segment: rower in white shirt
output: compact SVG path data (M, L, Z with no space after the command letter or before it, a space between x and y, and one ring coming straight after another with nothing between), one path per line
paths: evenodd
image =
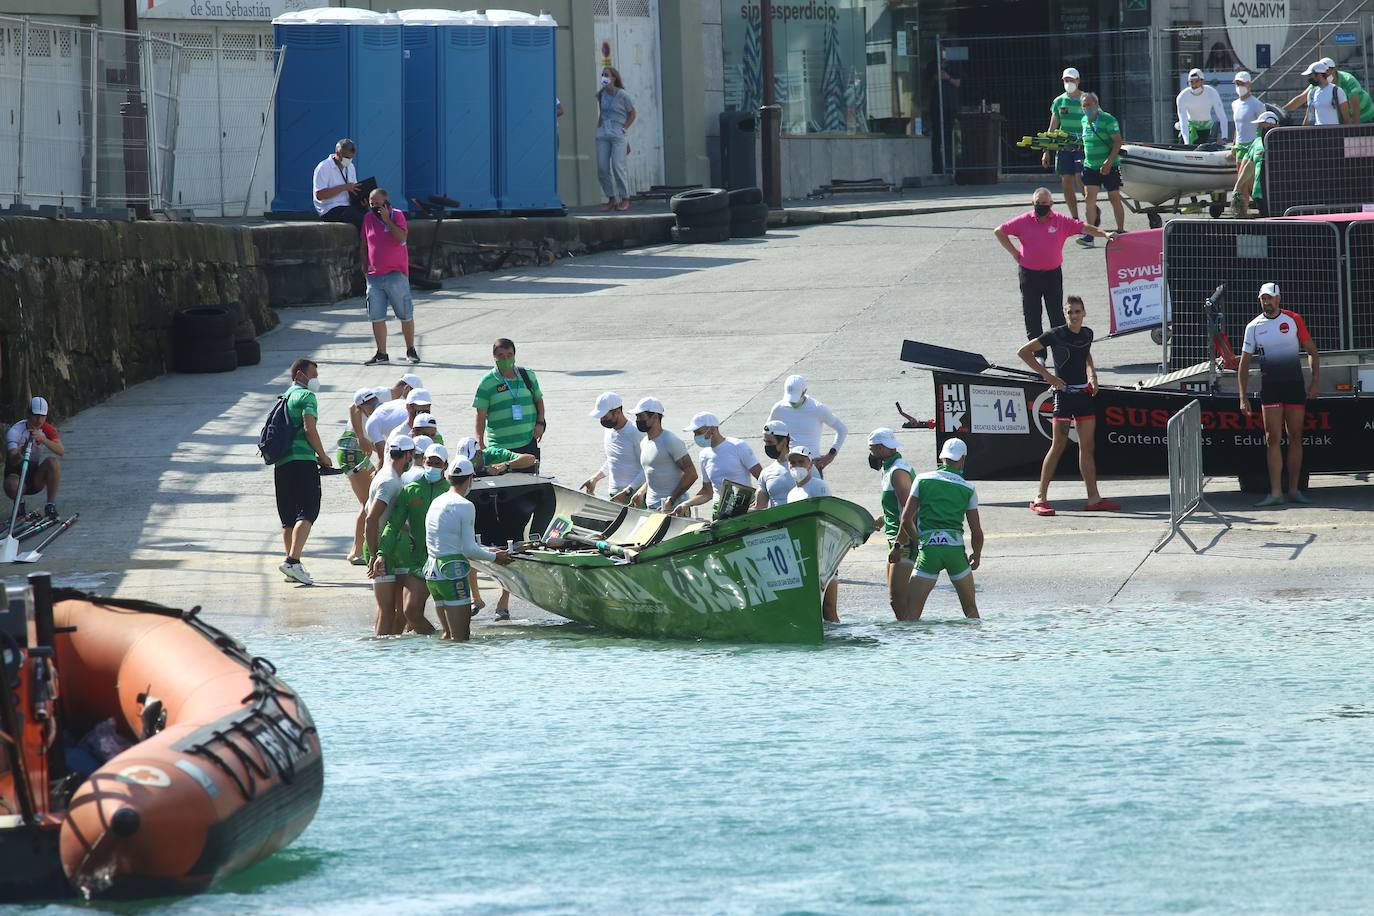
M792 445L787 456L790 476L794 484L786 499L788 505L809 499L832 495L829 485L819 476L812 453L806 446ZM838 622L838 574L825 585L822 598L822 617L827 622Z
M752 488L763 470L748 444L739 438L725 437L720 431L720 421L713 413L704 412L695 414L684 430L693 433L695 444L699 446L700 487L697 493L682 505L684 509L711 503L722 490L725 482L732 481Z
M778 420L770 420L765 425L763 434L764 450L767 457L774 459L773 463L764 468L759 477L760 488L755 503L754 509L772 508L786 503L788 495L795 485L789 472L788 455L790 448L790 440L786 424Z
M640 450L644 435L625 416L622 397L614 392L606 392L598 397L590 416L597 419L605 430L603 442L606 460L595 475L582 483L582 490L594 495L597 482L608 478L610 499L618 501L627 501L644 482L644 471L640 462Z
M784 398L773 405L769 416L769 420L781 420L786 426L793 446L799 445L804 446L815 456L814 463L821 477L824 469L834 460L846 437L847 427L827 406L808 395L806 379L800 375L791 375L784 382ZM822 426L829 426L835 431L834 439L828 449L821 449Z
M1188 75L1188 85L1176 96L1176 107L1178 119L1178 129L1185 145L1193 145L1210 141L1221 142L1228 136L1227 117L1220 95L1214 87L1206 84L1201 69L1193 68Z

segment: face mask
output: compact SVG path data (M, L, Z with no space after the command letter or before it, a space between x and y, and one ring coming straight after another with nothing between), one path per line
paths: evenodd
M1236 90L1238 97L1243 98L1247 97L1250 91L1248 87L1240 85L1237 85Z
M426 480L431 483L435 483L439 482L443 475L443 469L439 468L429 467L425 470L424 475Z
M765 443L764 446L765 455L769 458L774 460L779 459L780 451L777 445Z
M1093 121L1097 119L1099 113L1099 109L1095 108L1084 108L1083 113L1086 120Z
M604 75L600 77L600 85L604 88L610 86L612 81L610 77Z
M600 425L607 429L611 429L615 428L616 423L613 419L603 418L599 420Z
M1308 79L1309 84L1314 86L1321 85L1317 77L1313 76Z
M496 368L504 372L514 370L515 366L515 361L512 357L511 359L496 359L495 364Z
M1068 94L1076 93L1078 84L1076 82L1068 81L1063 82L1064 91Z
M789 401L790 406L795 409L798 409L802 406L803 402L801 399L794 401Z
M702 448L710 447L711 443L710 437L706 435L696 435L694 438L695 443Z
M868 457L868 463L871 469L876 470L882 470L883 459L876 455L870 454Z
M650 429L650 425L648 421L637 419L635 421L635 426L637 430L643 433L647 433Z
M809 475L808 469L794 466L790 468L789 472L793 480L798 484L803 483Z
M1195 95L1201 95L1204 87L1190 87L1190 92Z
M1038 203L1033 205L1034 207L1034 211L1037 217L1043 217L1049 215L1053 205L1045 204L1040 204Z
M318 393L321 389L321 384L318 377L313 377L308 380L306 386L311 392Z

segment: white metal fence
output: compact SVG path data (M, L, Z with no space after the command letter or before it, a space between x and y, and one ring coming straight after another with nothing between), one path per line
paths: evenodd
M1199 549L1182 529L1181 525L1200 508L1204 508L1229 529L1232 525L1210 505L1202 494L1203 484L1201 408L1199 400L1194 400L1168 420L1167 429L1170 490L1170 530L1154 549L1157 553L1176 535L1182 538L1195 554Z
M0 203L103 209L112 207L187 208L202 216L233 216L264 210L272 189L270 108L283 51L273 48L270 35L226 35L223 44L213 45L206 35L156 32L135 35L28 18L0 17Z

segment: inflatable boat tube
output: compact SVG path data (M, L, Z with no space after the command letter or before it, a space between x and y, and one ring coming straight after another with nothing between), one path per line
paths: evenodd
M1120 169L1125 193L1136 201L1156 206L1179 198L1231 191L1236 181L1236 163L1230 150L1225 148L1209 149L1175 148L1126 143L1121 150Z

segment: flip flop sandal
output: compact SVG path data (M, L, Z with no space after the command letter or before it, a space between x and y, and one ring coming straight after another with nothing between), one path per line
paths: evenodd
M1031 501L1028 506L1036 515L1044 517L1056 516L1056 511L1046 502L1041 502Z
M1117 511L1122 508L1120 504L1109 499L1103 498L1097 502L1089 504L1085 506L1085 511Z

